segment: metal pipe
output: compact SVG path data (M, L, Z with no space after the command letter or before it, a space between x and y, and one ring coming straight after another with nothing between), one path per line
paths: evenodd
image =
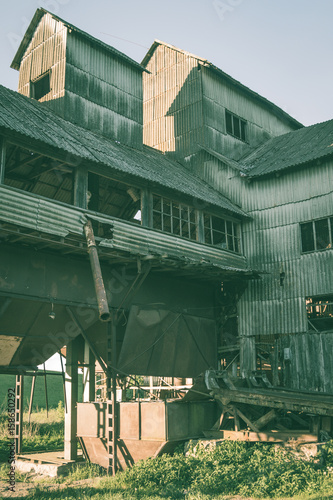
M98 253L91 221L88 221L84 226L85 233L90 261L94 282L95 289L97 300L99 312L99 316L100 320L105 322L110 321L111 317L110 313L105 289L99 260Z

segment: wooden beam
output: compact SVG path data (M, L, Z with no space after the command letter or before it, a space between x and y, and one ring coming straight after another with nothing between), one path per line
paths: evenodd
M277 415L275 410L273 409L261 417L257 420L256 420L254 424L256 428L260 429L264 427L271 421L275 419Z
M235 409L240 418L255 432L259 432L259 428L254 424L236 407Z
M77 411L78 389L78 338L75 338L67 344L66 355L66 376L65 383L66 391L67 413L65 413L65 428L64 451L64 458L67 460L76 460L77 456Z
M87 199L88 189L88 174L87 170L83 169L84 168L77 167L75 171L74 178L73 201L74 206L81 207L79 208L87 209L88 197Z
M84 349L84 363L85 365L83 369L83 402L90 402L95 401L95 358L90 348L89 344L85 340Z
M152 195L147 189L143 189L141 192L141 222L142 226L151 227L153 226L152 217L152 203L153 205Z

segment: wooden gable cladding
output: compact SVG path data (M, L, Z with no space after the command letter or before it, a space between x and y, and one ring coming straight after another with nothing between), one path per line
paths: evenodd
M50 92L40 99L42 101L48 101L52 99L57 99L64 96L65 73L66 51L67 30L63 23L54 19L47 13L42 17L26 50L20 64L18 91L27 96L31 97L31 82L36 80L48 71L50 72Z
M64 118L90 130L130 146L142 149L142 124L143 120L142 105L142 67L137 63L118 51L69 24L43 9L38 9L30 25L12 64L15 69L19 69L19 92L25 95L46 103L52 110ZM34 85L46 75L49 79L49 86L42 92L35 92Z
M144 142L150 146L164 151L175 151L181 156L188 154L191 149L195 149L197 143L203 142L202 127L201 82L196 59L188 54L184 54L162 44L157 47L147 65L147 69L150 73L143 74L144 96Z

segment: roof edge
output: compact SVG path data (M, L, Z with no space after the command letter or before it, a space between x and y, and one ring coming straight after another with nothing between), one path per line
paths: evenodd
M106 50L110 51L116 56L124 60L141 71L147 71L142 65L117 49L100 40L54 14L40 6L36 11L26 31L10 66L12 69L19 70L20 64L24 53L27 48L40 21L45 14L51 15L54 19L63 23L68 28L93 41Z
M298 128L302 128L305 126L290 115L281 108L266 98L262 96L229 75L206 59L202 58L187 51L177 48L177 47L157 39L156 38L141 62L141 65L145 67L156 49L159 45L163 45L167 47L196 59L205 67L211 70L240 89L254 98L262 102L264 105L269 107L272 111L281 116Z

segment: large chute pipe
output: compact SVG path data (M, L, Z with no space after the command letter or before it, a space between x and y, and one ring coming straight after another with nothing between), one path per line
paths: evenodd
M105 289L99 260L98 253L91 221L89 221L84 225L85 237L86 235L87 246L93 277L99 312L99 317L101 321L105 322L110 321L111 317L108 304L107 297Z

